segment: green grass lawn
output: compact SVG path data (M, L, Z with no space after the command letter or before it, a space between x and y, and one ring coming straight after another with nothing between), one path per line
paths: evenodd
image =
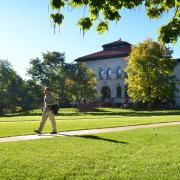
M65 179L86 179L102 179L145 180L160 180L180 180L180 155L179 151L180 143L180 126L171 126L167 127L144 129L140 129L129 131L90 135L59 137L47 139L6 143L0 143L0 179L6 180L23 179L35 180L38 179L58 179L56 180Z
M95 110L92 112L80 113L75 109L61 109L60 114L56 118L59 132L60 131L77 130L82 129L103 128L110 127L125 126L129 125L146 124L162 122L180 121L180 110L153 111L136 111L131 109L109 108L100 108ZM22 114L10 115L4 117L0 117L0 137L19 135L29 134L33 134L33 130L39 126L39 121L41 118L41 111L38 110L26 112ZM47 132L51 131L51 125L49 121L48 121L43 132Z

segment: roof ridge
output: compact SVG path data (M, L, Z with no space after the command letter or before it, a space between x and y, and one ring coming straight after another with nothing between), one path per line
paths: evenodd
M120 38L119 40L115 41L102 45L102 47L114 45L121 44L127 44L132 45L126 41L122 41Z

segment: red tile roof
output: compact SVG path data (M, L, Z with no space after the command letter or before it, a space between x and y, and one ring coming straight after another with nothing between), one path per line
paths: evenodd
M127 57L129 54L131 50L130 48L121 48L110 50L105 50L101 51L88 55L81 57L75 60L78 62L86 61L91 60L107 59L108 58L123 57Z
M119 40L117 41L103 45L103 50L98 52L94 53L84 56L81 57L75 60L75 61L80 62L94 60L105 59L119 57L127 57L131 51L131 44L127 42Z

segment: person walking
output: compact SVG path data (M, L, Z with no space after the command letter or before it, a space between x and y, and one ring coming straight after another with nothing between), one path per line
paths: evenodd
M33 131L36 132L34 133L41 134L47 119L48 119L48 116L51 121L52 126L53 130L50 134L57 134L57 128L55 118L53 113L51 109L52 105L56 104L56 102L54 96L52 95L49 87L46 87L44 90L44 103L42 115L41 121L38 129Z

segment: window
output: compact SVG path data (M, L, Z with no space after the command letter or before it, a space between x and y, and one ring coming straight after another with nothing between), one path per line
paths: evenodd
M104 79L104 72L105 71L101 70L99 72L99 79L102 80Z
M117 86L117 97L120 98L121 96L121 87L119 86Z
M112 71L113 70L109 69L107 71L107 79L111 79L112 77Z
M121 68L118 68L117 71L117 78L121 78L122 76L122 72Z

